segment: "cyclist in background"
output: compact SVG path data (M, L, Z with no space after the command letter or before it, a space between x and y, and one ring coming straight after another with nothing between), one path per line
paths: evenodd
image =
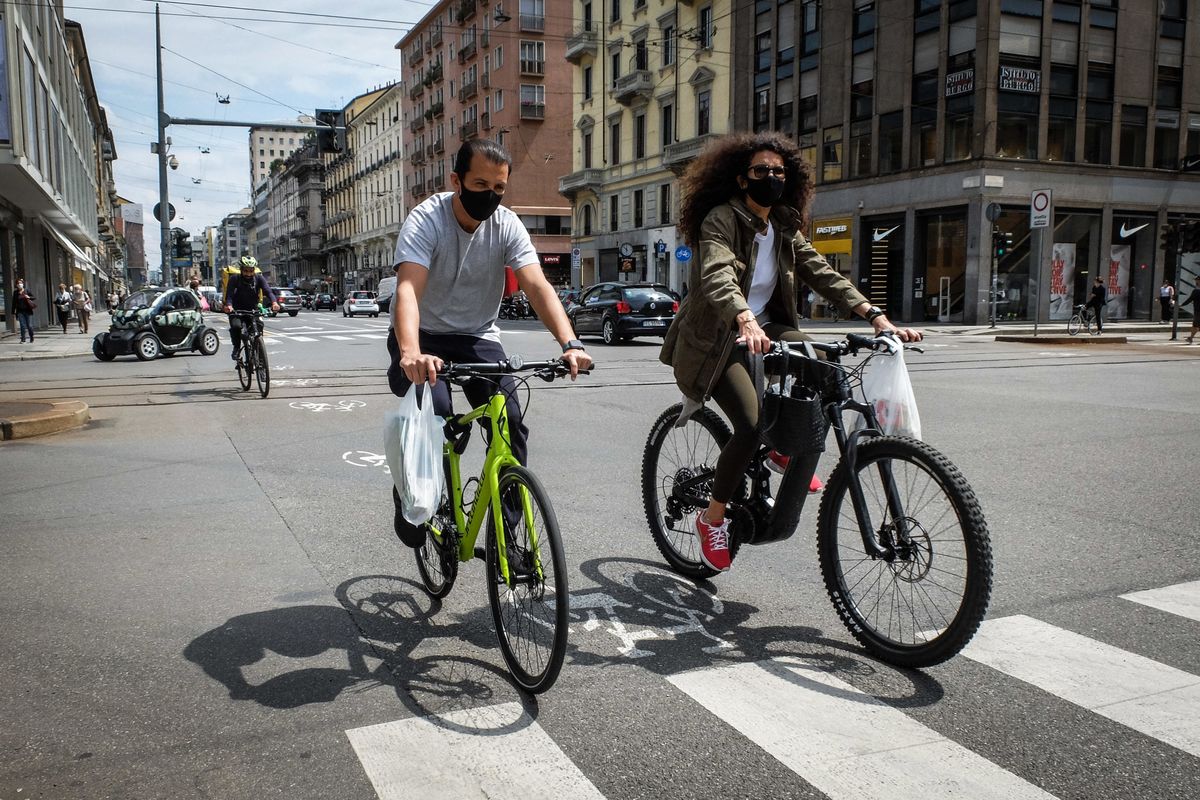
M271 310L278 313L279 307L276 298L263 275L257 271L258 263L254 256L241 256L239 263L240 271L238 276L228 279L223 300L224 312L229 314L230 336L232 347L231 358L236 361L241 343L243 318L232 314L233 311L255 311L264 301L269 302ZM255 324L262 330L262 319L256 319Z
M744 342L750 354L766 353L773 340L800 341L810 338L797 330L799 294L807 285L846 315L853 313L869 322L877 332L894 331L902 341L921 341L920 331L898 328L815 250L801 232L813 191L812 173L793 141L775 133L729 135L709 146L688 168L682 179L680 227L697 252L689 277L690 290L665 338L660 360L672 366L678 386L691 403L702 404L711 396L730 421L734 432L718 457L709 506L696 517L701 558L711 569L726 571L731 564L726 508L758 446L759 396L735 342ZM786 469L788 458L772 451L766 465L779 473ZM821 483L815 476L810 491L820 491Z

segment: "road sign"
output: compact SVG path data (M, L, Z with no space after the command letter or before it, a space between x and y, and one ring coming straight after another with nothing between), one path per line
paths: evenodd
M1048 189L1033 190L1031 197L1031 207L1030 228L1042 228L1049 227L1052 203L1052 190Z
M990 222L996 222L1002 214L1002 207L997 203L993 202L988 204L985 211L985 215Z
M571 267L578 269L581 265L581 249L577 247L571 249Z
M153 215L155 219L161 221L160 211L161 207L161 201L160 203L156 203L153 209ZM176 211L173 205L168 203L168 221L174 220L176 216Z
M667 245L665 241L659 240L655 244L655 250L656 254L665 254L667 250Z
M692 251L685 244L680 246L675 249L675 256L676 260L682 263L685 263L691 260L692 256Z

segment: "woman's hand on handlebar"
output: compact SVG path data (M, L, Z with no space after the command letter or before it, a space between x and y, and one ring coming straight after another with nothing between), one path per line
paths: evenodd
M745 345L749 353L754 354L765 353L769 351L772 343L770 339L759 325L753 313L748 310L740 313L737 319L739 326L738 342Z
M400 365L407 379L416 385L428 381L431 386L436 384L438 371L444 366L443 360L433 355L418 353L406 353L401 356Z
M898 327L892 323L888 319L886 315L882 315L875 318L872 324L877 335L886 332L892 332L903 342L918 342L923 340L923 332L918 329L912 328L904 328Z
M577 349L569 349L562 355L562 361L569 367L571 379L574 381L579 373L590 369L593 364L593 358L583 350Z

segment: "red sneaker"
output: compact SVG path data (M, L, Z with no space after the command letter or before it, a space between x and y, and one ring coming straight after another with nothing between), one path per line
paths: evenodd
M728 518L724 519L720 525L711 525L705 521L702 512L697 515L696 524L697 535L700 541L700 554L702 562L712 569L723 572L730 568L731 560L729 545Z
M824 485L820 478L814 474L811 480L809 490L810 493L817 493L823 490Z
M782 455L774 450L770 450L767 455L765 465L771 470L781 475L785 472L790 462L790 457Z

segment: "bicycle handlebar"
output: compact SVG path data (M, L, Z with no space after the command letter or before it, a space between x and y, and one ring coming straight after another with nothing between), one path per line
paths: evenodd
M764 356L781 356L786 349L790 355L805 356L804 348L805 344L815 350L839 356L846 355L857 355L860 350L870 350L874 352L891 349L895 335L889 330L874 336L851 333L847 334L844 340L832 342L807 341L802 343L796 342L774 341ZM919 352L925 352L917 345L903 344L903 349ZM740 341L736 346L743 351L747 348L746 344Z
M480 363L458 363L446 362L438 374L447 380L453 381L492 375L506 375L521 372L532 372L537 376L548 382L552 381L556 378L570 375L570 367L563 359L527 362L519 356L515 355L504 361ZM590 370L579 370L577 374L590 374Z

